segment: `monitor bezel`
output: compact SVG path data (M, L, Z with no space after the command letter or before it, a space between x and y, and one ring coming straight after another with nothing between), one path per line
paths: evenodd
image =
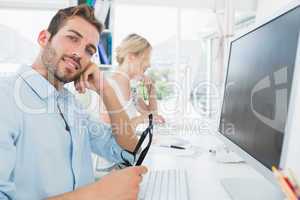
M222 85L222 93L223 91L221 105L218 119L218 123L217 137L223 141L227 147L235 152L239 155L249 164L257 171L261 174L270 182L275 186L278 187L278 183L271 170L240 147L220 132L219 131L221 120L221 116L223 108L225 92L230 59L230 54L233 42L252 32L269 23L279 17L283 15L300 6L300 0L296 0L287 4L284 8L279 10L271 16L266 18L247 29L237 34L229 41L229 47L226 53L226 62L224 63L226 74L224 74L224 81ZM289 123L291 116L290 108L293 104L294 89L295 77L296 79L295 73L299 70L300 64L300 39L298 39L298 44L294 71L291 89L290 100L286 125L285 128L285 132L281 154L280 162L279 167L284 168L286 162L287 154L287 149L288 139L290 138L289 133L290 133L289 128Z

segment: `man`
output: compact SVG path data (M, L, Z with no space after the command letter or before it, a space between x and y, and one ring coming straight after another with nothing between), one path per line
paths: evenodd
M9 199L26 200L45 199L58 200L62 199L85 200L93 200L102 199L109 200L136 199L142 174L146 173L146 167L132 167L110 173L97 182L94 181L91 157L91 151L101 155L116 163L121 163L122 159L133 160L132 155L124 150L133 151L137 141L130 126L126 126L129 120L127 115L122 110L114 92L95 64L91 63L91 58L96 51L96 46L99 41L99 35L102 30L102 26L94 17L93 10L84 5L60 10L52 19L47 30L41 31L38 37L38 42L41 48L39 55L31 66L23 66L15 76L0 79L0 93L0 199ZM76 90L83 93L87 89L92 89L100 95L109 111L114 126L113 129L90 118L76 102L73 95L64 88L64 84L74 81Z

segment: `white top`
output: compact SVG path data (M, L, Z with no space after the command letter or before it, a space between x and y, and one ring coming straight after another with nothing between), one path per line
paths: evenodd
M131 89L129 100L126 100L123 93L122 92L118 84L115 80L111 79L108 80L114 90L115 91L118 98L121 104L125 110L128 115L130 119L137 116L137 111L136 107L137 101L137 89L135 88L134 87L132 91Z

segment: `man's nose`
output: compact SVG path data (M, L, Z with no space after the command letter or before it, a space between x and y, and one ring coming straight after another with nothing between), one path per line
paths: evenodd
M80 54L78 52L74 52L73 51L72 56L76 58L80 58Z
M80 64L81 56L78 52L73 52L71 56L76 62Z
M77 48L73 51L73 55L75 55L79 58L82 58L85 54L85 43L84 45L82 41L81 44L77 47L79 48Z

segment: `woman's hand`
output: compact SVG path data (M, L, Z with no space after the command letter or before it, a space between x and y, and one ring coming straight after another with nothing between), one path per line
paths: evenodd
M155 87L155 84L153 80L148 76L144 75L142 78L142 81L145 86L147 90L148 94L151 94L151 90L152 92Z

